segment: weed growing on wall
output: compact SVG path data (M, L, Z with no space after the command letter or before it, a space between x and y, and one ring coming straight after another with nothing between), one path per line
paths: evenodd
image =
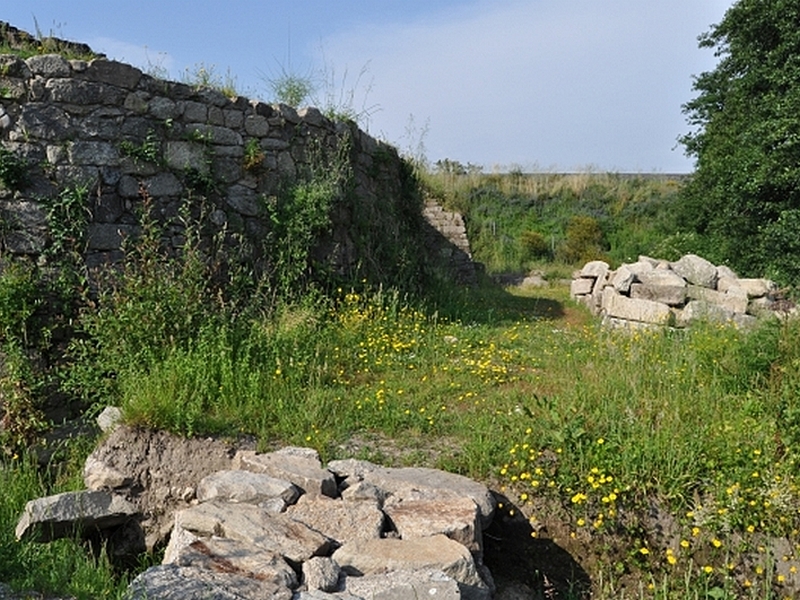
M84 249L86 240L87 230L90 215L89 200L90 192L95 185L91 182L75 182L64 187L53 197L43 200L46 214L50 240L50 244L47 250L47 254L52 257L80 256Z
M21 189L26 185L28 178L28 168L27 161L12 151L4 147L0 146L0 182L5 189L12 191L16 191Z
M266 251L272 262L270 269L278 297L292 298L309 283L313 266L311 253L319 236L330 224L331 210L337 203L343 201L351 183L352 173L349 161L351 142L349 135L339 139L333 148L325 146L321 140L313 139L308 142L308 161L304 172L300 173L296 181L286 182L280 195L267 200L265 208L271 225L271 230Z
M145 138L141 143L137 144L129 140L124 140L120 142L120 149L123 155L128 156L137 161L157 165L162 164L161 147L159 138L156 132L150 129Z

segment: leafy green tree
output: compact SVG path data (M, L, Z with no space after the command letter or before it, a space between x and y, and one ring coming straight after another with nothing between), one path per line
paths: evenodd
M683 107L689 122L696 129L681 139L688 155L696 157L696 172L682 195L679 210L682 223L705 240L700 250L713 260L728 263L743 273L784 277L784 283L799 283L800 277L785 270L786 253L798 250L799 243L785 244L786 239L796 239L800 232L783 230L798 220L794 216L800 207L800 26L800 0L739 0L725 14L721 22L699 38L700 48L712 48L719 60L715 69L698 76L693 84L698 96Z

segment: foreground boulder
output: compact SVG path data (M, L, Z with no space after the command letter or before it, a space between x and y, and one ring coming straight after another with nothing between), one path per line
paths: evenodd
M84 536L121 526L139 514L137 508L122 497L99 491L80 491L63 493L30 501L26 505L15 531L17 539L27 539L44 542L66 537Z

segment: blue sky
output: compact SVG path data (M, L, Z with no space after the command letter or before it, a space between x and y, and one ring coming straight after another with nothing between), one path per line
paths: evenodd
M33 33L35 29L91 45L96 50L148 70L159 69L179 80L202 64L224 78L229 72L244 95L271 101L267 80L285 70L316 78L316 104L346 104L370 114L364 128L408 153L419 154L421 147L430 162L445 158L482 165L486 171L517 166L527 170L567 171L588 169L627 172L691 172L693 165L676 140L689 129L680 106L692 98L692 76L715 67L713 52L697 48L697 37L722 19L733 0L281 0L176 1L27 0L5 3L0 19Z

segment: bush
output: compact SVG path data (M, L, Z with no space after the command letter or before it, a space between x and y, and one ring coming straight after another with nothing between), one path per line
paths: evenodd
M519 242L522 248L524 255L531 259L542 259L550 257L551 253L550 245L544 235L536 231L524 231L520 236Z
M574 264L603 258L605 254L603 247L603 233L598 222L595 218L583 215L577 215L572 217L567 225L565 242L559 248L557 252L558 257L564 262Z

